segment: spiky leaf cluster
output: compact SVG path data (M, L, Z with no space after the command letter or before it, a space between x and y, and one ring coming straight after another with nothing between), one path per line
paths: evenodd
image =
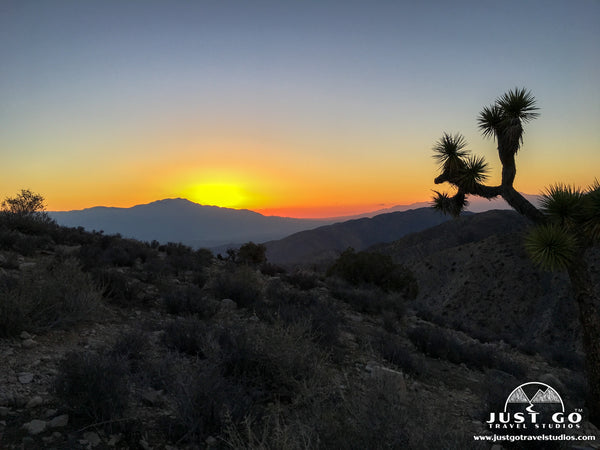
M571 262L578 250L600 242L600 185L597 181L585 191L565 184L556 184L547 188L542 197L541 206L548 219L548 223L534 228L527 238L527 248L533 260L543 267L551 269L564 268Z
M444 133L442 137L436 143L433 148L434 152L433 156L439 164L441 173L436 182L448 182L452 184L458 189L458 193L453 196L437 192L433 200L433 207L445 213L458 216L467 204L466 194L473 193L488 177L488 166L483 157L473 156L466 150L467 142L463 135L457 134Z
M441 212L445 214L449 214L455 217L459 216L462 211L468 204L465 194L461 192L459 192L453 196L448 195L450 194L434 191L435 195L432 201L432 207L436 210Z
M544 268L551 270L564 269L572 262L577 252L577 240L571 232L557 224L550 223L538 226L532 229L525 241L525 247L530 257L534 263Z
M580 223L584 217L583 203L584 201L584 193L580 190L572 186L563 184L556 184L547 188L542 196L541 205L543 211L552 221L568 228L574 228Z
M597 179L588 189L585 195L583 208L584 210L584 230L591 240L592 244L596 244L600 243L600 182Z
M465 149L467 142L463 135L458 134L452 135L448 133L444 133L442 137L437 141L433 148L434 153L433 157L439 164L443 172L453 176L463 165L463 159L469 154Z
M499 151L515 154L518 150L523 141L523 124L538 117L540 113L536 112L539 108L535 106L535 99L531 92L523 88L515 88L497 99L494 104L483 109L478 118L478 125L484 137L491 137L497 139L499 146Z
M468 192L472 192L476 189L477 185L485 182L488 177L489 169L484 157L472 155L463 160L463 164L458 173L456 183L459 187Z

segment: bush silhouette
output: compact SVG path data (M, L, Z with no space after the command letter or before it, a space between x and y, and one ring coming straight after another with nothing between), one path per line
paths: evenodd
M327 276L337 276L356 286L367 284L373 285L388 291L402 292L409 298L415 298L418 292L418 288L416 280L411 272L403 266L395 263L389 255L369 252L356 252L350 248L341 254L337 261L328 269Z

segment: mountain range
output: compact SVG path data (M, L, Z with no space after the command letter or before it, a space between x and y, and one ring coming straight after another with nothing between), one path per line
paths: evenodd
M97 207L74 211L49 212L50 216L63 226L76 227L81 226L88 230L103 231L107 234L120 234L125 237L146 241L156 240L162 243L173 242L180 242L195 248L209 248L231 244L239 244L250 241L259 242L282 238L298 231L332 223L332 220L304 219L265 216L249 210L238 210L197 204L185 199L177 198L161 200L129 208Z
M350 247L358 251L363 250L377 243L388 243L396 240L407 234L432 227L450 219L449 217L429 207L376 215L375 217L350 220L299 232L279 240L266 243L268 260L274 263L283 265L323 263L335 259L341 252Z
M108 234L116 234L145 241L180 242L195 248L210 248L224 251L228 246L235 247L248 241L263 242L278 240L295 233L341 222L359 219L372 218L378 215L428 208L430 203L423 202L397 206L356 215L321 219L302 219L285 217L267 216L248 210L242 210L202 205L180 198L160 200L127 208L109 207L99 206L80 210L66 211L52 211L48 214L61 225L72 227L82 227L89 231L102 231ZM366 237L338 236L333 250L339 250L341 246L352 246L359 249L377 242L389 242L402 236L407 232L420 230L438 223L422 216L425 221L419 226L414 224L406 229L402 228L397 231L380 229L370 232L373 237L368 239L366 231L356 231ZM476 198L469 203L469 211L476 212L491 209L510 209L502 199L488 200ZM275 255L282 254L277 248L284 246L271 244L270 254ZM322 249L317 244L311 253L319 253ZM370 224L377 228L385 221L377 221ZM366 226L368 222L352 224L357 227ZM283 256L273 256L277 259L291 259ZM533 201L537 201L535 196L525 196ZM388 217L393 223L397 218ZM302 258L310 253L304 252ZM334 231L342 231L339 227Z

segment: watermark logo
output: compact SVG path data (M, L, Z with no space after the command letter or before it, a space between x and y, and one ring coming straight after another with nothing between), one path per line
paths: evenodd
M539 382L527 382L515 388L508 396L505 402L503 411L491 412L486 423L491 430L507 430L511 429L530 430L549 430L554 429L558 430L579 429L583 418L580 410L566 411L564 403L560 395L554 388L547 384Z

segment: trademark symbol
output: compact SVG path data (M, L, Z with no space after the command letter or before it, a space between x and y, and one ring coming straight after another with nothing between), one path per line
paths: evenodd
M575 408L574 411L580 413L584 412L583 411L583 409L581 408Z

